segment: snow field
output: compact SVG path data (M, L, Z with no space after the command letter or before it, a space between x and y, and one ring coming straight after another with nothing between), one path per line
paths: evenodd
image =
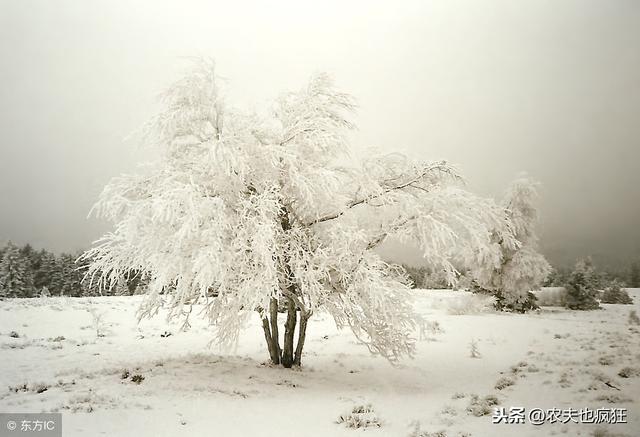
M519 435L524 436L569 435L640 435L640 378L633 372L640 367L640 327L629 323L630 310L640 311L640 290L631 290L635 305L604 305L604 310L583 312L547 307L538 312L521 315L493 312L477 297L464 292L416 290L416 310L428 321L418 337L417 356L394 367L380 357L374 357L346 330L338 331L328 314L317 314L310 322L302 369L289 370L270 366L257 316L251 320L234 351L225 351L209 345L213 330L195 316L190 331L180 332L177 325L167 325L162 315L136 323L135 311L141 297L15 299L0 301L0 412L62 411L64 435L153 436L257 435L300 436L348 436L359 431L339 422L340 416L375 419L366 432L378 436L410 436L418 421L422 437L443 430L447 436ZM514 425L492 424L491 414L478 417L468 411L476 394L481 401L486 396L496 396L500 406L534 408L628 408L628 424L611 425L576 424ZM472 343L479 357L471 357ZM354 409L364 408L364 413L351 414Z

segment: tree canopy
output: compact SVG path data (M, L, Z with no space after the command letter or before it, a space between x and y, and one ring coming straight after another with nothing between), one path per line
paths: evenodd
M216 328L217 341L232 345L253 310L263 319L264 334L272 361L288 366L300 363L307 319L320 309L329 313L339 327L348 327L371 351L393 361L414 352L413 330L419 321L413 312L408 284L402 267L385 263L373 249L392 235L419 245L427 263L455 282L455 259L478 270L499 267L504 257L495 235L508 247L518 247L514 225L504 207L464 190L460 173L446 162L417 162L399 154L373 155L358 161L350 153L349 131L353 129L354 98L338 90L327 74L315 74L304 88L283 94L262 113L241 111L227 103L212 61L198 60L192 69L162 94L163 110L148 122L144 130L145 141L158 147L160 158L134 174L114 178L104 189L93 212L115 223L114 231L104 236L86 255L92 262L87 275L107 287L115 285L122 276L133 270L145 273L150 285L140 316L154 315L160 307L168 307L172 318L182 318L186 327L194 304L204 305L204 315ZM287 309L283 347L280 346L277 318L280 304ZM293 351L296 326L299 340Z

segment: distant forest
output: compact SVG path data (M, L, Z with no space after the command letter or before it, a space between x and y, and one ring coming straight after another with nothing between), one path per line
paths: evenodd
M615 270L608 268L600 268L596 265L592 266L594 270L596 286L603 288L614 281L616 281L630 288L640 288L640 262L633 262L627 270ZM415 288L426 289L437 289L450 288L446 282L443 275L437 273L426 267L418 267L407 265L403 265ZM554 267L547 279L542 285L546 287L562 287L566 285L572 273L573 268L565 267ZM457 288L462 289L472 288L472 280L463 274L459 277ZM587 261L591 266L591 261L588 257Z
M0 297L69 296L73 297L111 295L131 295L144 293L146 288L145 278L133 270L127 279L123 279L111 289L100 289L95 285L83 280L86 264L75 262L82 252L72 254L68 253L55 254L46 250L36 250L29 244L19 247L10 242L0 249ZM608 284L614 279L620 281L629 287L640 288L640 263L635 262L626 270L595 269L600 284ZM442 276L425 267L418 267L403 265L415 288L433 289L442 288L450 288ZM568 268L554 268L544 285L549 286L565 286L573 269ZM472 281L463 274L460 278L457 288L469 288Z
M123 280L110 289L99 289L95 284L89 285L89 281L83 281L86 264L76 262L82 251L74 254L64 253L57 255L46 250L34 250L30 244L19 247L10 242L0 249L0 297L19 297L58 296L62 295L74 297L108 295L131 295L144 292L145 285L140 275L133 271L128 280Z

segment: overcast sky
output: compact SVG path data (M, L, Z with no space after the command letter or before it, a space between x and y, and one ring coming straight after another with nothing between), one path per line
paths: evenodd
M634 0L469 1L256 2L130 1L0 1L0 239L62 251L84 248L109 227L85 216L107 180L132 168L145 154L123 139L155 111L155 95L177 74L181 56L200 55L215 57L220 74L228 79L231 99L240 105L260 104L284 90L300 88L312 72L323 70L332 74L341 88L354 94L360 106L355 144L402 151L422 159L447 159L459 165L474 191L497 197L521 170L542 181L541 226L543 249L552 261L564 261L589 253L612 261L640 253L640 2Z

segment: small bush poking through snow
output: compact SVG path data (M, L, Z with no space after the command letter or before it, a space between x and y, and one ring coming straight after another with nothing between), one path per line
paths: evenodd
M622 434L614 433L608 430L607 428L603 427L598 427L592 432L591 436L594 437L627 437L627 434Z
M48 390L49 386L47 384L41 383L37 383L32 386L32 391L33 391L39 394L44 392Z
M482 398L475 394L471 396L471 400L467 408L467 412L472 415L479 417L491 414L495 406L500 404L497 396L493 395L488 395Z
M636 377L640 376L640 369L633 367L624 367L618 372L618 376L625 378Z
M25 392L29 391L28 385L25 383L14 386L9 386L9 391L16 393L19 392Z
M121 407L121 403L116 399L95 393L91 388L85 393L81 393L72 397L65 403L60 406L59 409L66 410L73 412L81 412L90 413L95 411L98 407L105 408L117 408Z
M25 382L16 386L9 386L9 391L16 393L21 392L30 392L28 391L34 392L38 394L45 392L49 389L49 385L42 383L36 383L29 386Z
M131 381L137 384L141 384L145 379L146 378L142 375L140 374L136 374L132 376L131 377Z
M481 358L482 356L480 352L479 353L478 345L476 340L472 339L470 343L470 357L473 358Z
M340 415L336 423L343 423L346 427L355 429L373 427L381 427L381 423L374 410L371 404L364 405L353 406L351 413Z
M427 329L430 333L435 334L443 333L444 331L438 321L433 321L431 322L427 322Z
M421 430L421 425L419 421L415 421L410 424L410 432L407 437L447 437L447 434L445 430L434 432L430 432Z
M513 374L517 374L523 371L525 370L523 369L530 367L529 365L530 364L525 361L520 361L518 364L514 365L511 366L510 369Z
M570 375L566 372L562 372L564 373L561 373L560 377L557 382L559 386L563 388L567 388L571 386L572 384L572 380L570 379Z
M515 382L512 378L506 377L502 377L496 382L495 387L495 389L500 390L502 390L506 388L515 384Z
M598 363L601 365L606 366L612 365L614 364L614 360L613 357L609 356L602 356L598 359Z
M420 324L420 334L419 336L420 340L435 340L433 336L443 333L444 331L438 321L427 321Z
M449 416L457 416L458 413L454 406L449 405L445 405L440 412L442 415Z
M604 388L602 387L603 383L607 387L619 390L621 389L617 386L620 384L605 373L596 369L590 372L593 376L593 380L591 384L591 389Z
M123 380L128 379L130 377L130 373L128 369L123 369L120 378Z
M100 338L101 337L105 337L105 332L104 313L98 312L96 308L90 302L90 306L86 310L91 314L92 320L92 326L96 333L96 337Z
M14 338L19 338L19 334L15 331L11 331L9 334L9 337Z
M602 402L604 402L608 404L612 404L632 402L632 399L630 398L613 393L608 393L599 396L595 398L595 401Z
M424 321L420 323L420 340L434 340L433 336L437 334L442 334L444 331L437 320L432 321Z

